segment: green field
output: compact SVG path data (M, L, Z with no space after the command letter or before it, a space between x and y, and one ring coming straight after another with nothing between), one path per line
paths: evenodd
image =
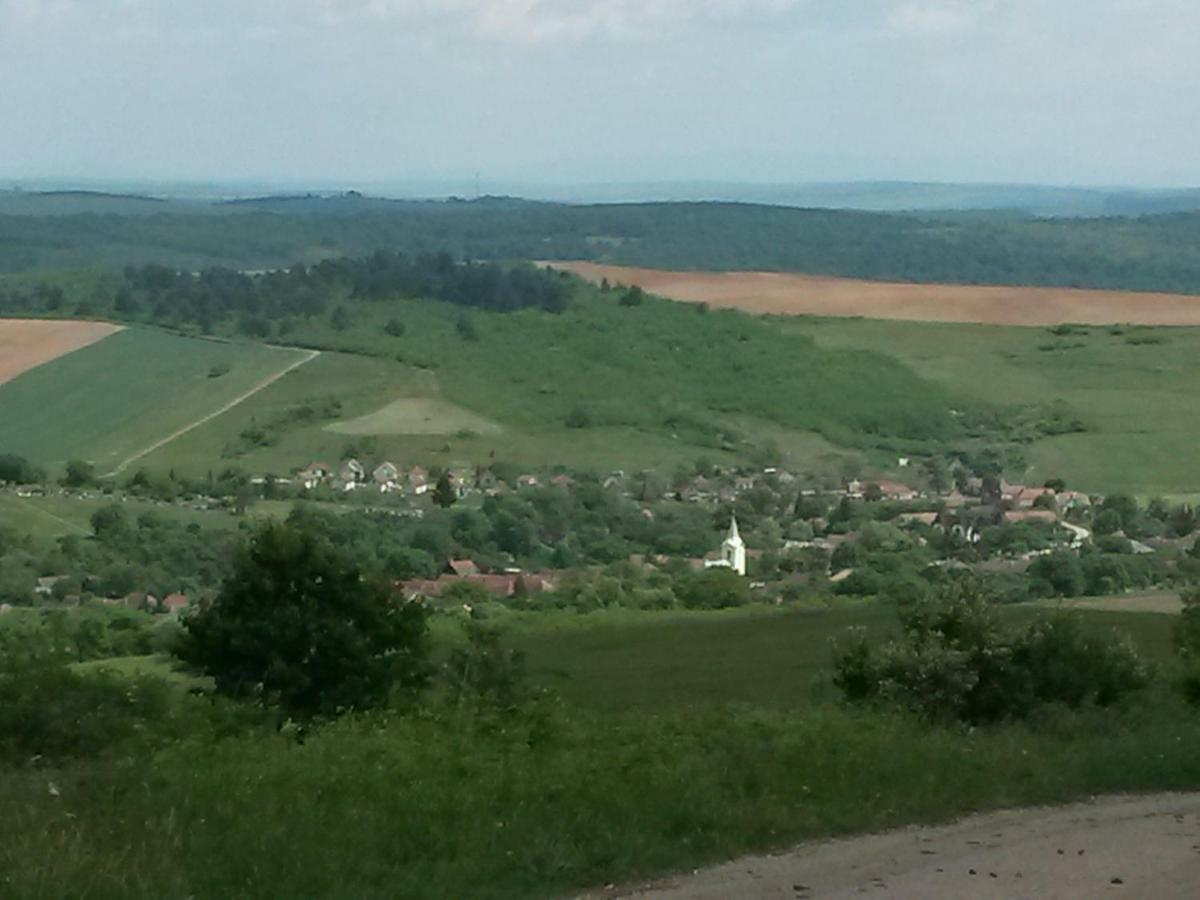
M926 378L986 402L1012 404L1063 401L1087 425L1087 432L1042 439L1028 448L1029 470L1009 474L1037 484L1050 477L1064 477L1073 488L1104 493L1123 491L1143 495L1182 495L1200 492L1200 470L1194 464L1195 449L1200 442L1200 422L1195 415L1195 393L1200 384L1200 328L1125 328L1119 334L1098 326L1060 337L1040 328L803 318L781 321L785 329L813 337L821 346L872 350L889 353Z
M28 535L38 542L50 541L72 534L86 536L92 535L91 516L97 511L118 502L130 517L149 513L184 524L196 524L205 528L234 529L241 520L228 510L216 509L196 509L186 505L165 503L125 496L110 496L94 493L86 497L52 493L46 496L19 497L12 493L0 493L0 528L11 528L19 534ZM252 507L252 516L276 515L285 517L290 505L261 501Z
M0 387L0 449L56 469L72 458L87 459L103 473L159 440L217 410L303 357L301 352L243 343L229 343L183 337L148 328L130 328L87 348L37 368ZM229 370L218 378L209 375L227 366Z
M793 710L826 701L832 696L831 676L832 642L852 627L863 627L874 639L897 633L895 608L885 604L806 609L751 608L721 613L595 614L570 620L546 616L512 626L510 641L526 654L531 679L575 704L612 714L628 709L658 714L673 709L735 703L782 710ZM1156 613L1087 611L1082 614L1091 627L1127 631L1147 657L1162 661L1170 659L1172 616ZM1004 609L1005 617L1020 622L1037 614L1038 608L1022 605Z

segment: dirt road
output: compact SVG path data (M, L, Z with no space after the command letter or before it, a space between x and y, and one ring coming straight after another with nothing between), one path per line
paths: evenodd
M1030 898L1041 900L1085 900L1112 897L1158 900L1192 900L1200 896L1200 793L1106 798L1065 807L1010 811L975 816L950 826L913 828L864 837L803 845L782 855L744 858L732 863L634 889L604 891L588 896L638 898L645 900L729 900L733 898L800 900L807 898L901 898L908 900Z
M739 272L705 273L632 268L581 262L555 262L548 265L571 271L595 283L606 277L611 283L640 286L647 291L667 298L756 313L969 323L1039 326L1072 323L1103 325L1117 323L1172 326L1200 325L1200 296L1057 288L893 283L787 273Z
M306 355L288 366L256 384L252 389L240 395L213 412L168 435L124 460L114 469L103 476L107 478L116 476L133 463L160 449L183 435L203 425L234 408L268 387L287 374L311 361L320 355L319 351L306 351Z

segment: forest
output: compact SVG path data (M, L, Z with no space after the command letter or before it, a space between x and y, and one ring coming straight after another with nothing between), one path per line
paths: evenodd
M198 211L191 207L145 215L82 213L58 216L0 215L0 272L158 264L195 271L215 266L237 269L278 268L348 255L366 255L381 249L413 256L445 250L457 258L477 260L584 259L640 266L705 270L756 269L918 282L1038 285L1200 293L1200 212L1085 219L1039 219L995 215L866 213L724 203L670 203L573 206L497 198L438 201L387 201L349 195L342 197L249 200Z
M446 252L409 257L379 250L368 257L331 259L311 266L297 264L279 271L245 273L215 266L194 274L151 262L98 276L86 292L74 285L69 294L61 285L41 280L0 289L0 314L27 313L89 317L106 316L127 321L145 320L169 327L192 326L207 334L233 319L241 333L258 338L271 336L271 323L288 317L310 317L327 312L331 299L377 300L395 296L421 296L469 307L501 312L530 307L561 313L572 289L565 278L528 265L502 266L495 263L457 262ZM334 317L334 326L346 318L344 309Z

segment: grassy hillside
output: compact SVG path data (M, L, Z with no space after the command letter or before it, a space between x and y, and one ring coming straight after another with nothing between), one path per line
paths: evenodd
M1002 404L1061 401L1085 421L1087 432L1039 439L1026 450L1030 469L1015 473L1036 484L1049 477L1065 477L1073 487L1100 492L1126 491L1142 495L1195 493L1200 491L1200 470L1193 464L1200 428L1192 412L1196 387L1200 382L1200 329L1074 328L1070 334L1055 335L1044 329L964 325L802 318L777 321L782 329L813 338L821 347L871 350L891 354L922 376L949 389L961 390L980 401Z
M733 313L699 313L692 307L652 300L635 307L620 306L616 297L585 288L571 309L559 315L529 309L500 315L429 301L397 300L355 304L343 331L332 330L326 318L297 323L288 340L370 356L328 352L244 404L149 457L150 465L195 468L224 457L253 470L282 472L318 458L337 459L345 446L370 438L378 455L404 460L485 461L492 458L595 468L664 468L705 454L746 458L773 444L814 466L831 453L831 441L853 448L932 446L962 434L950 409L967 402L956 391L933 384L883 354L819 348L809 337L787 334L772 323ZM335 415L299 415L302 410L329 410L329 399L337 402ZM405 325L401 336L390 335L384 326L395 321ZM262 442L244 440L256 428L266 432Z
M283 474L315 460L335 461L348 451L403 463L464 464L501 459L533 466L560 464L591 469L666 469L698 459L776 459L798 470L837 475L864 458L886 468L898 453L933 451L1025 436L1024 463L1008 474L1035 483L1058 476L1084 491L1182 495L1200 493L1200 475L1189 460L1200 436L1189 410L1200 369L1200 329L1072 328L1057 334L1045 329L806 318L758 318L648 299L639 306L621 306L618 296L584 288L569 310L559 316L532 309L500 314L420 300L349 301L343 330L332 328L329 315L294 321L287 339L328 349L318 357L223 414L145 457L145 465L198 475L234 465L252 472ZM54 466L73 455L87 455L105 467L216 409L299 357L258 345L213 343L137 328L23 377L0 390L0 411L21 429L0 427L0 447ZM1029 424L1055 406L1083 422L1084 432L1039 438ZM990 410L994 420L984 438L970 438L967 420ZM228 363L229 374L208 379L212 366Z
M0 448L54 468L73 458L88 459L102 472L153 443L215 411L304 356L299 352L252 344L227 343L176 336L153 329L130 328L85 349L33 370L0 387Z

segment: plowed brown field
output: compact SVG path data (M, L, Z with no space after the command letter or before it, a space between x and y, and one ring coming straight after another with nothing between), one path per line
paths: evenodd
M644 269L579 262L556 262L549 265L573 272L595 283L606 277L610 282L639 286L650 293L676 300L760 313L989 324L1042 326L1069 323L1104 325L1116 323L1169 326L1200 325L1200 300L1199 296L1057 288L890 283L808 275L750 272L703 273Z
M0 385L33 368L94 343L120 330L121 326L101 322L49 320L0 319Z

